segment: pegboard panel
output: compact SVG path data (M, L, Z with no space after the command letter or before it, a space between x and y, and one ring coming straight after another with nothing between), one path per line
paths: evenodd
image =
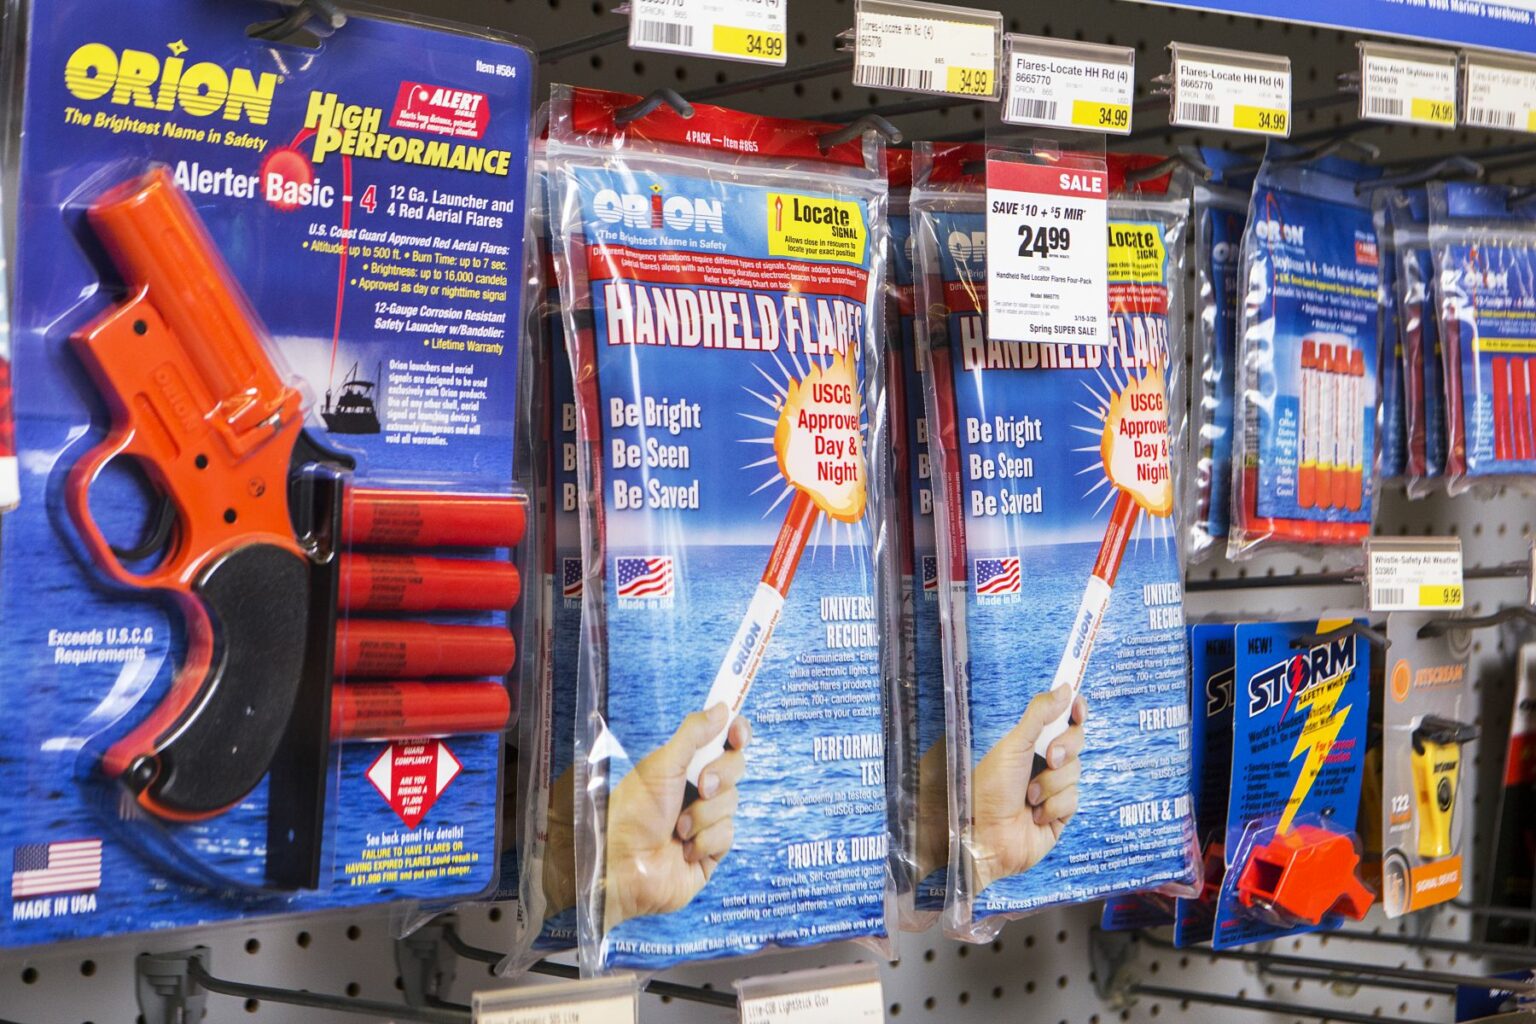
M0 1018L20 1024L124 1024L135 1020L134 956L207 944L215 976L387 1002L401 998L389 910L247 922L0 955ZM991 945L963 946L932 932L899 937L896 961L882 967L890 1022L1115 1022L1298 1022L1305 1019L1143 998L1126 1007L1105 1004L1095 992L1088 937L1100 910L1095 905L1047 912L1010 924ZM1355 36L1330 30L1106 0L1053 5L997 0L1010 31L1135 46L1138 56L1136 138L1109 143L1161 151L1185 142L1254 149L1252 139L1165 128L1166 104L1151 95L1153 77L1167 71L1166 43L1175 40L1288 54L1295 64L1298 135L1345 127L1355 123L1354 99L1338 98L1337 75L1356 69ZM1270 973L1200 952L1139 948L1134 971L1149 984L1351 1011L1390 1020L1449 1021L1452 1009L1447 997L1402 986L1349 988ZM867 110L886 111L910 138L951 138L979 134L992 112L987 105L961 102L914 104L920 97L855 89L846 71L765 88L751 87L717 101L761 113L848 120ZM1410 501L1391 489L1383 495L1378 532L1390 535L1460 535L1469 566L1503 564L1527 555L1536 505L1512 492ZM755 80L775 69L630 51L621 43L578 54L540 68L541 79L644 93L664 85L686 94ZM391 0L395 8L517 32L543 49L625 26L610 0L453 0ZM1190 614L1316 616L1322 609L1358 609L1363 594L1349 587L1267 588L1190 594ZM1481 973L1489 966L1456 954L1421 954L1412 948L1311 937L1282 942L1276 951L1331 960ZM1474 687L1481 693L1484 734L1501 738L1508 725L1513 661L1521 635L1488 630L1474 640ZM1441 131L1382 125L1360 133L1393 160L1516 145L1530 137L1482 130ZM789 55L791 68L835 58L833 36L853 23L853 0L790 0ZM666 978L728 990L736 977L877 957L847 945L674 970ZM345 1024L367 1018L210 995L208 1024ZM1477 744L1468 778L1479 846L1486 847L1503 756L1500 744ZM1437 938L1467 938L1473 922L1465 913L1442 909L1388 924L1376 910L1362 927L1401 935L1421 928ZM1316 564L1282 555L1200 566L1194 577L1288 576L1316 570ZM506 943L512 914L500 907L476 906L461 911L462 931L472 943L498 949ZM644 996L640 1014L644 1022L717 1022L735 1019L730 1011ZM1475 612L1524 598L1522 581L1471 581L1468 607ZM461 961L451 995L463 1001L476 989L506 984L483 965ZM1476 887L1487 867L1480 853L1470 871ZM1501 176L1522 182L1532 175L1505 169Z

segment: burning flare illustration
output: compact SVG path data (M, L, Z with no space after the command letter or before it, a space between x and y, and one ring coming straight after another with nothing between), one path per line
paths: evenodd
M862 406L853 356L847 352L824 363L814 363L799 379L786 372L787 384L774 383L777 399L758 398L779 410L772 442L775 454L778 473L764 487L781 478L790 501L765 569L735 635L725 653L703 707L725 703L730 714L718 734L694 756L687 769L689 788L684 802L696 799L699 773L722 753L730 725L740 712L765 655L805 548L820 525L820 512L837 522L853 524L863 517L867 499L867 472L863 449Z

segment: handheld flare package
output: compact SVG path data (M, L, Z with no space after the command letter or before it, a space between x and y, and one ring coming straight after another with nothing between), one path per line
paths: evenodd
M1165 379L1170 365L1170 328L1181 323L1179 261L1188 201L1149 182L1147 193L1113 197L1109 204L1109 329L1107 346L997 342L987 337L985 182L972 168L984 157L980 147L918 147L911 206L929 369L928 417L934 466L949 711L951 855L946 929L963 938L986 939L1008 918L1039 908L1172 884L1190 885L1197 876L1189 783L1186 653L1176 543ZM1061 166L1105 192L1114 171L1091 159Z
M1536 472L1536 291L1536 209L1508 187L1454 182L1436 182L1429 184L1429 239L1439 290L1439 325L1445 378L1447 439L1446 473L1448 491L1458 494L1479 481L1526 477Z
M549 158L562 252L561 281L578 405L587 566L579 741L589 780L578 800L582 949L588 969L647 968L786 945L885 936L888 884L881 636L888 627L880 459L869 454L880 432L886 189L882 145L873 138L826 144L835 126L752 117L699 105L688 119L667 106L633 117L638 97L557 88L553 101Z
M14 310L22 506L8 516L0 601L8 704L23 710L0 742L0 778L20 809L0 823L0 856L12 871L0 945L18 945L275 913L408 899L436 904L482 894L495 882L503 737L512 709L507 680L519 654L510 611L521 602L519 551L530 519L514 454L521 374L517 324L533 61L510 41L360 15L299 66L288 49L246 35L266 5L168 0L127 18L110 2L68 0L28 18ZM378 53L413 54L408 67L381 67Z
M1236 559L1271 543L1313 548L1359 544L1369 533L1375 486L1379 293L1379 254L1369 197L1356 188L1373 170L1335 157L1304 163L1272 147L1255 181L1243 245L1242 312L1239 329L1238 406L1234 420L1233 515L1227 553Z

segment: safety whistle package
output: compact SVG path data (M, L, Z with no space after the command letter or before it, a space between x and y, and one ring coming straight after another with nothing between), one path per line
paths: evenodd
M895 632L893 540L883 531L883 274L887 241L883 145L875 136L838 138L838 126L751 116L701 104L681 111L637 97L559 87L552 100L549 154L566 333L575 379L586 574L577 758L588 778L578 800L579 921L584 969L657 969L680 962L856 938L884 942L890 896L882 638Z
M1391 642L1381 705L1380 808L1381 858L1379 866L1381 899L1387 917L1396 917L1458 897L1465 877L1463 858L1469 851L1471 804L1463 799L1463 776L1472 768L1479 731L1473 721L1477 710L1466 682L1471 632L1453 628L1454 621L1441 614L1393 613L1387 616L1387 634Z
M544 397L542 417L544 443L539 461L547 481L548 524L539 539L547 584L542 596L547 608L539 638L548 649L534 672L527 673L518 729L519 874L508 897L517 899L516 926L508 968L519 971L541 956L576 948L575 779L577 664L580 650L583 571L578 504L576 406L570 364L565 347L560 294L553 266L553 246L547 204L547 171L542 144L535 155L529 198L529 309L524 319L529 342L543 356L538 362Z
M1424 497L1433 486L1431 481L1444 475L1446 452L1445 392L1439 322L1439 290L1429 245L1429 206L1427 189L1420 187L1388 191L1385 200L1393 235L1394 277L1402 367L1406 445L1404 455L1404 469L1409 497Z
M985 196L980 147L918 145L914 154L913 233L928 354L928 417L933 457L949 715L951 854L945 930L968 940L987 940L1009 918L1043 907L1173 884L1192 885L1197 875L1190 801L1185 648L1169 452L1166 375L1180 348L1169 333L1182 323L1179 263L1188 199L1168 192L1167 175L1109 201L1109 344L1105 347L991 341L986 334ZM1106 168L1100 160L1063 165L1116 186L1124 167Z
M246 34L273 15L269 4L167 0L128 17L106 0L61 0L27 18L14 290L11 314L22 505L4 519L0 647L13 726L0 741L0 778L17 803L0 827L11 889L0 944L11 946L292 911L406 900L436 905L481 894L496 882L502 751L520 645L509 611L520 603L528 508L514 447L521 378L518 317L533 62L527 49L507 39L359 14L316 49Z
M1455 182L1433 182L1429 187L1429 243L1440 288L1438 313L1445 375L1447 439L1446 473L1448 490L1455 495L1483 480L1527 476L1536 471L1536 420L1533 415L1536 375L1536 235L1536 213L1508 187Z
M1235 417L1233 522L1228 542L1228 557L1243 558L1266 546L1282 544L1316 550L1338 545L1358 545L1369 533L1375 489L1379 257L1369 198L1356 187L1375 171L1336 157L1307 163L1271 149L1255 181L1243 246L1238 408Z
M907 545L903 608L908 609L902 632L913 696L910 701L913 753L908 762L910 812L906 848L910 849L911 909L903 905L904 924L917 929L928 927L942 910L946 893L949 844L947 797L947 754L939 595L940 578L934 523L932 470L927 416L924 404L924 362L921 358L915 304L914 259L909 206L910 153L891 150L890 263L887 271L894 316L888 324L888 356L897 366L888 368L895 503L905 505Z
M1225 872L1218 900L1212 940L1215 949L1338 927L1344 918L1362 919L1376 897L1360 878L1360 840L1356 834L1370 711L1371 645L1349 627L1358 620L1326 619L1310 622L1245 624L1236 627L1235 696L1230 799L1226 817Z
M1189 525L1187 546L1189 559L1197 562L1225 549L1231 506L1233 417L1236 374L1239 272L1242 242L1255 166L1228 151L1201 149L1198 156L1213 172L1211 180L1195 180L1192 190L1195 273L1194 368L1190 411L1193 499L1187 502Z

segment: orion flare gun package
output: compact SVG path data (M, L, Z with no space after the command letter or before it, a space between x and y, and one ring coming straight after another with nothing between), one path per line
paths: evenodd
M515 312L530 110L528 50L507 40L360 15L306 60L245 34L269 9L258 3L164 2L130 20L100 0L69 0L27 20L13 311L21 507L6 517L0 612L14 726L0 746L0 774L21 808L0 826L0 852L13 867L1 944L10 946L272 913L401 900L441 903L483 893L495 876L502 732L513 715L507 680L520 654L509 611L522 600L516 556L530 523L513 464L519 356ZM379 66L386 52L418 54L422 80Z
M1197 876L1188 777L1186 654L1174 526L1166 377L1183 356L1169 332L1181 322L1179 262L1188 202L1167 192L1167 177L1109 201L1109 345L1102 347L993 341L987 335L985 181L972 170L986 154L978 147L918 145L911 205L928 375L927 415L933 458L949 716L951 852L945 930L966 939L991 938L1005 919L1045 906L1172 884L1189 886ZM1068 155L1062 161L1107 193L1125 167ZM1135 697L1123 694L1129 672L1140 681ZM1089 711L1085 723L1072 698L1080 692Z
M885 779L891 754L883 712L888 696L881 642L896 632L894 540L884 529L882 449L884 369L882 274L887 242L883 146L873 136L832 144L833 125L756 117L700 104L687 116L665 105L635 117L639 97L558 87L552 100L549 163L566 337L575 379L586 574L577 757L586 767L586 790L578 798L581 949L587 969L655 969L679 962L851 938L884 941L891 885Z

